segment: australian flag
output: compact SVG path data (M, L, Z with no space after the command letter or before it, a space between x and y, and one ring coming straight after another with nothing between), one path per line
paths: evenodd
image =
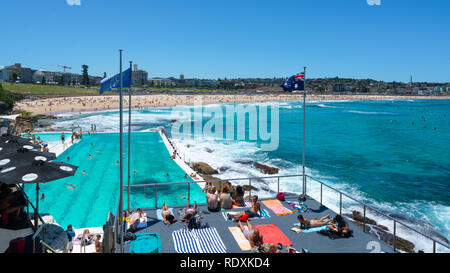
M294 90L305 90L305 74L306 73L302 72L288 78L284 83L280 85L286 93L287 92L291 92Z
M113 76L104 79L100 82L101 86L100 90L100 94L104 93L103 92L112 90L114 88L120 87L120 73ZM131 73L131 68L128 68L128 69L122 72L122 86L125 87L131 87L131 77L132 71Z

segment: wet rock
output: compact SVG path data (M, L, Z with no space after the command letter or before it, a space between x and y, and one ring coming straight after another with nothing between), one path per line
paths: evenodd
M270 166L258 163L255 163L255 167L259 169L265 174L270 174L270 175L274 174L278 174L279 170L279 168L274 167L270 167Z
M199 173L205 175L211 175L218 174L219 172L206 163L202 162L197 162L199 163L193 163L192 166L193 170L194 170Z
M364 222L364 218L363 217L359 211L352 211L352 216L355 221ZM376 221L371 219L367 217L365 217L365 222L366 224L377 225Z

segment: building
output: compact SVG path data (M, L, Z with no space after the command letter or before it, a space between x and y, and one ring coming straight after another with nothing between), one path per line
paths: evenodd
M148 82L148 72L143 70L139 70L137 64L134 64L134 69L132 72L132 85L135 86L139 86L146 85Z
M9 72L8 70L3 68L4 67L0 67L0 82L8 82L9 80Z
M15 79L23 83L31 83L32 81L32 72L30 68L26 68L22 67L20 63L16 63L16 64L9 66L3 68L9 71L9 76L10 80L14 80Z
M37 83L42 83L44 82L48 84L51 84L55 82L54 77L54 73L49 71L37 70L39 71L34 72L32 76L32 82Z

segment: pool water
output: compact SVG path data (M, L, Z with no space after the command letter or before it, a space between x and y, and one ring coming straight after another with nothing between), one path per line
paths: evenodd
M119 198L120 176L120 167L117 163L120 154L119 133L103 133L101 134L83 135L81 142L75 144L58 156L56 161L69 163L79 167L75 176L66 178L40 185L40 196L43 192L46 198L38 203L40 215L51 214L59 225L65 227L70 224L76 228L95 227L105 224L109 210L115 215ZM152 132L132 133L131 150L132 151L130 185L192 181L191 178L185 178L185 172L172 160L159 134ZM165 202L169 205L182 205L187 203L188 188L186 184L167 186L158 186L157 191L157 205L161 206ZM130 208L155 206L155 188L150 186L145 188L132 188L130 195ZM128 185L128 135L124 133L123 142L124 146L123 165L123 184ZM191 201L204 202L205 198L199 186L192 184L190 188ZM34 185L26 185L25 191L33 203L35 204L36 194ZM36 134L44 141L53 139L57 134ZM127 209L127 189L123 188L124 208ZM89 160L89 155L93 156Z

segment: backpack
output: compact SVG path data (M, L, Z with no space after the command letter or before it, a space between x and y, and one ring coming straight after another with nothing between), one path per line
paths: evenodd
M188 221L188 228L191 229L198 229L200 226L195 216L191 216Z
M279 192L276 197L277 200L281 201L285 201L285 197L284 192Z

